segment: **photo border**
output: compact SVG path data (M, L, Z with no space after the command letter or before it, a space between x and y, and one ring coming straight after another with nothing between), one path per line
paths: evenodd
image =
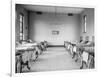
M41 72L35 73L37 72L31 73L33 72L29 73L20 73L22 74L18 73L16 75L15 70L15 5L16 3L21 4L25 4L40 5L49 5L47 4L38 3L34 3L34 1L28 1L30 2L25 1L24 3L24 1L12 0L11 5L11 12L12 10L11 17L11 26L12 24L11 29L11 40L12 38L11 45L11 76L14 77L28 77L39 76L44 75L42 76L47 75L45 77L49 75L47 74L51 75L51 74L55 76L55 75L59 73L64 74L66 73L67 75L68 73L71 74L72 72L77 73L81 72L83 74L88 72L89 74L90 70L69 70L59 71L55 71L49 72L51 71L47 72ZM67 6L63 5L55 4L50 4L52 5L49 4L51 6L59 6L71 7L75 7L90 8L94 8L95 9L94 12L95 12L96 8L95 6L91 6L87 5L89 6L85 5L86 6L82 5L78 4L80 5L76 4L78 5L70 5L68 4ZM97 69L97 64L95 61L95 69L91 70L92 71L96 71ZM94 14L94 22L95 22L95 13ZM94 27L95 27L95 23L94 23ZM95 36L95 31L94 34ZM97 54L96 51L95 53ZM97 59L96 57L95 59Z

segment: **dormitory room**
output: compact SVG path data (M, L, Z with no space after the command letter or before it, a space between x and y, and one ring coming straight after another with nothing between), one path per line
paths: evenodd
M91 69L91 70L95 68L95 53L94 49L95 47L94 24L94 8L74 7L54 6L39 5L23 4L16 4L15 7L15 72L18 73L35 72L52 71L71 70L76 70Z

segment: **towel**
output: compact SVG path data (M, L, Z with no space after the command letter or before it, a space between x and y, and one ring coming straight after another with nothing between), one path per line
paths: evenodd
M88 53L84 51L83 50L82 59L82 60L86 62L87 64L88 58Z
M74 52L76 52L76 48L77 50L76 46L74 46L73 51Z

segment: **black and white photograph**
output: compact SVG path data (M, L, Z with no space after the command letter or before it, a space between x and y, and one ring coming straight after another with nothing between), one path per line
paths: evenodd
M2 22L1 27L5 27L0 29L2 38L1 36L0 40L1 38L1 59L0 66L1 71L5 71L0 73L4 74L3 75L14 77L86 77L93 77L99 74L99 57L99 40L100 42L99 34L100 32L98 32L100 28L97 28L99 23L99 19L100 15L99 10L99 2L94 0L93 1L81 0L76 1L74 0L44 0L11 0L8 6L6 2L3 4L2 2L1 11L1 24ZM11 9L7 9L6 6L10 8ZM2 75L0 74L3 77Z
M15 4L15 52L15 73L26 73L33 72L31 73L38 72L53 71L72 70L95 69L95 43L94 38L95 40L94 29L94 16L95 8L78 7L58 6L42 5L26 4L22 4L19 3Z

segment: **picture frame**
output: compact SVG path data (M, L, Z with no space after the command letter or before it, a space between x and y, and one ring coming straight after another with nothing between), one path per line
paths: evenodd
M12 42L12 46L11 51L12 49L11 56L12 54L11 59L12 60L11 67L11 73L12 77L18 77L19 76L24 77L28 77L26 76L31 77L34 75L36 75L40 74L40 76L44 74L38 73L37 74L35 73L36 74L31 73L23 74L25 73L19 74L15 74L15 64L14 66L15 62L15 52L12 51L15 51L15 42L14 44L15 40L15 4L19 2L13 1L12 4L12 40L13 38ZM61 32L57 30L54 30L50 32L52 33L50 34L55 35L59 35L60 33ZM87 26L83 24L83 30L82 28L84 34L85 33L87 32L86 27ZM83 18L81 19L85 18L84 19L86 18L84 16L88 17L86 16L88 15L84 15ZM83 7L78 5L77 5L79 7ZM20 0L19 3L21 3ZM24 3L26 2L21 2ZM45 77L45 72L44 75ZM73 7L72 5L71 7ZM77 73L79 73L78 71ZM29 3L28 2L28 4L29 4ZM31 4L32 4L32 3L31 2ZM34 4L34 3L33 2L33 4ZM36 3L36 5L37 5L37 4ZM39 4L38 3L38 5L39 5ZM47 71L47 73L48 73L48 72ZM51 73L52 73L52 72L51 71ZM59 73L59 72L58 71L58 73ZM50 73L49 72L49 74L50 74Z
M52 33L52 35L59 35L59 31L53 30Z

